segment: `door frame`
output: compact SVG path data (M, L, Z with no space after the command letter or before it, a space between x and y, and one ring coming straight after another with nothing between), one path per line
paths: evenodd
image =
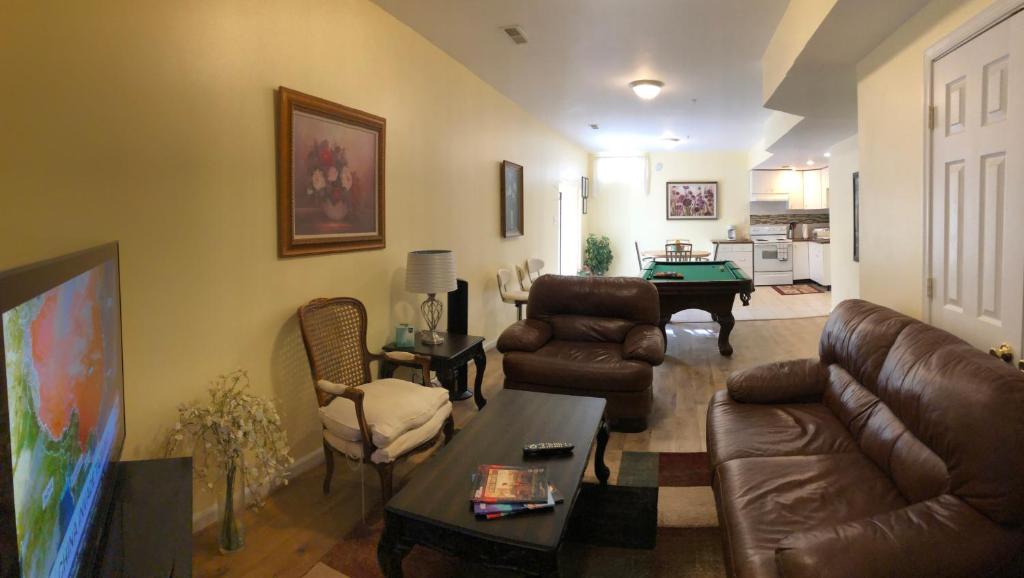
M924 220L923 235L923 281L921 289L923 320L928 323L932 322L932 289L933 284L932 257L933 243L932 200L933 194L932 169L933 153L932 149L933 123L938 123L939 119L932 119L933 95L932 87L935 62L950 53L1018 13L1024 10L1024 0L997 0L989 6L927 49L924 54L924 101L922 106L924 122L924 160L923 164L924 182L922 211Z

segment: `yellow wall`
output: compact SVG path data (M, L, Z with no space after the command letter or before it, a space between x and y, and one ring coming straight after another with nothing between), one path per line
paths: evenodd
M711 239L725 238L729 224L736 225L741 236L746 234L749 221L749 151L727 151L723 152L678 152L650 153L649 158L649 187L645 192L642 181L605 183L599 168L594 171L597 182L597 195L591 202L586 228L591 233L610 236L614 259L609 275L635 275L638 269L633 241L638 241L642 249L663 249L667 239L683 238L690 239L695 249L712 250ZM666 183L670 181L717 181L719 185L719 218L715 220L666 220Z
M853 223L852 174L858 171L858 141L856 135L831 147L831 156L829 164L829 204L831 239L830 255L831 271L831 294L833 307L844 300L859 297L859 287L860 271L859 263L853 261Z
M924 76L924 51L990 4L991 0L933 0L858 64L858 107L861 202L861 297L918 317L922 316L923 274L923 250Z
M407 250L444 247L456 251L459 275L470 282L470 331L493 339L515 318L514 307L499 302L494 269L535 255L557 267L557 187L560 180L576 180L587 172L587 153L543 125L400 22L367 0L309 0L267 3L223 1L155 2L17 2L0 17L0 77L4 82L0 150L0 270L117 239L121 244L127 420L126 457L154 456L179 403L204 396L208 379L238 366L250 369L257 393L278 397L296 457L319 448L319 425L309 373L294 314L297 306L317 296L349 295L363 300L370 312L370 348L382 346L396 323L418 320L416 304L424 297L403 292L403 269ZM281 84L387 118L387 250L281 260L276 256L274 89ZM525 165L526 237L509 241L499 238L498 164L503 158Z

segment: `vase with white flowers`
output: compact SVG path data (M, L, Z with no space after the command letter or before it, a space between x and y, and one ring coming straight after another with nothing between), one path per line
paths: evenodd
M220 506L219 546L222 553L234 552L244 547L244 534L239 515L248 495L255 508L262 506L266 492L278 485L287 483L287 472L293 461L289 454L286 435L274 402L249 392L249 375L242 369L214 379L209 388L210 403L204 406L195 401L178 407L178 419L169 435L167 452L172 454L184 445L190 445L196 460L195 475L211 491L222 475L225 481L224 498Z

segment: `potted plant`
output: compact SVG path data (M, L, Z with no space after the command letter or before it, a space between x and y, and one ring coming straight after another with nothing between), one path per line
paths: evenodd
M287 472L293 461L289 454L286 435L273 402L248 392L249 378L245 370L237 370L212 381L209 390L210 402L205 407L196 402L181 405L178 410L179 417L168 439L168 454L172 453L183 444L190 444L194 454L200 455L193 471L209 490L214 488L214 482L223 475L225 482L224 500L220 505L219 547L222 553L238 551L244 544L244 532L237 515L249 496L256 507L262 506L265 493L278 484L287 484Z
M608 271L613 260L612 251L610 245L610 239L606 236L598 236L591 234L586 238L584 253L584 266L592 275L602 276Z

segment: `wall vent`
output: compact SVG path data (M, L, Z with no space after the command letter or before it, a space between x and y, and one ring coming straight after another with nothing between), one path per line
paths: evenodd
M527 39L521 27L517 25L508 26L502 27L502 30L511 38L514 43L519 45L527 43Z

